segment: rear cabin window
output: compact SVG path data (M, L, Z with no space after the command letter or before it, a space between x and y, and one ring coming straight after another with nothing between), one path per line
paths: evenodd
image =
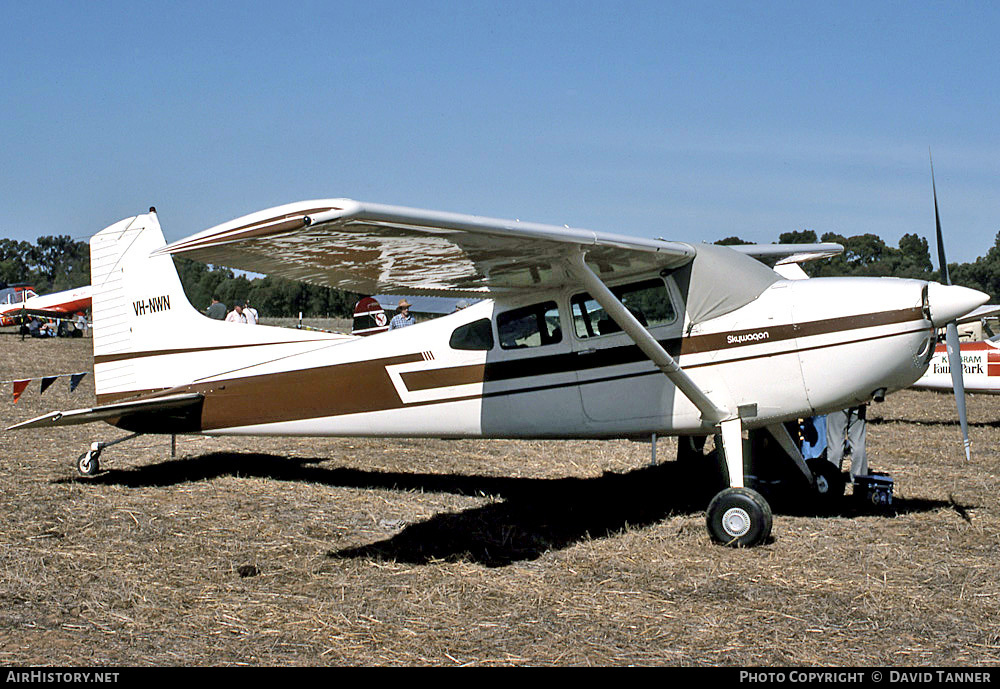
M610 287L611 291L645 328L653 328L675 322L676 314L665 285L662 279L655 278L640 282ZM574 296L571 301L573 318L576 335L580 338L588 338L621 332L621 328L604 310L602 306L587 293L582 293Z
M553 300L505 312L497 316L497 324L500 344L503 349L513 349L542 346L560 342L562 338L557 305Z
M457 350L478 350L483 351L492 349L494 342L491 321L487 319L482 319L460 326L454 330L449 342L450 347Z

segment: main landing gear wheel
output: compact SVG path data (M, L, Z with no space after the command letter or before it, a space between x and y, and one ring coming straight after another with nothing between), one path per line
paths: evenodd
M761 544L769 537L772 526L772 513L767 501L755 490L744 488L728 488L717 494L709 505L706 516L707 528L714 542L734 547L751 547Z
M89 450L78 457L77 464L77 468L80 474L84 476L94 476L100 471L99 458L101 450Z

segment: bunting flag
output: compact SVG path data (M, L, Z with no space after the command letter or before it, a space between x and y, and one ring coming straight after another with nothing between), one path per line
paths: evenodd
M24 380L17 380L13 381L13 396L14 404L18 402L21 395L31 381L31 379L26 379Z
M70 377L70 392L74 392L82 380L87 375L87 371L79 373L69 374L64 373L25 379L0 380L0 384L5 384L9 383L13 384L13 394L14 402L17 403L21 395L30 383L34 380L41 380L40 394L44 393L58 378L66 376Z

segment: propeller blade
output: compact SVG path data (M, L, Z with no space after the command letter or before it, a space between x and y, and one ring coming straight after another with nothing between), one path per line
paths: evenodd
M963 369L958 332L955 321L948 323L946 330L946 346L961 430L962 431L965 453L967 461L971 458L970 444L966 408Z
M971 455L966 408L963 368L957 325L955 321L947 323L946 332L946 347L960 425L963 437L964 448L967 462L971 459ZM932 158L929 151L932 180L932 186L935 214L937 250L942 282L950 286L951 282L946 259L938 205Z
M936 187L933 170L933 164L931 159L932 185L936 226L936 238L939 264L939 268L941 272L941 278L944 285L952 285L950 278L945 253L937 200L936 193Z

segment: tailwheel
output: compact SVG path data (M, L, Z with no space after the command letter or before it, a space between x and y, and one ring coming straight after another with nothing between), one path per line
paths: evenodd
M710 536L715 542L733 547L751 547L761 544L769 537L772 526L772 513L767 501L755 490L744 488L728 488L718 493L712 500L707 510L706 521Z
M79 456L77 462L77 468L80 474L84 476L94 476L100 471L99 458L101 452L98 448L97 450L88 450Z

